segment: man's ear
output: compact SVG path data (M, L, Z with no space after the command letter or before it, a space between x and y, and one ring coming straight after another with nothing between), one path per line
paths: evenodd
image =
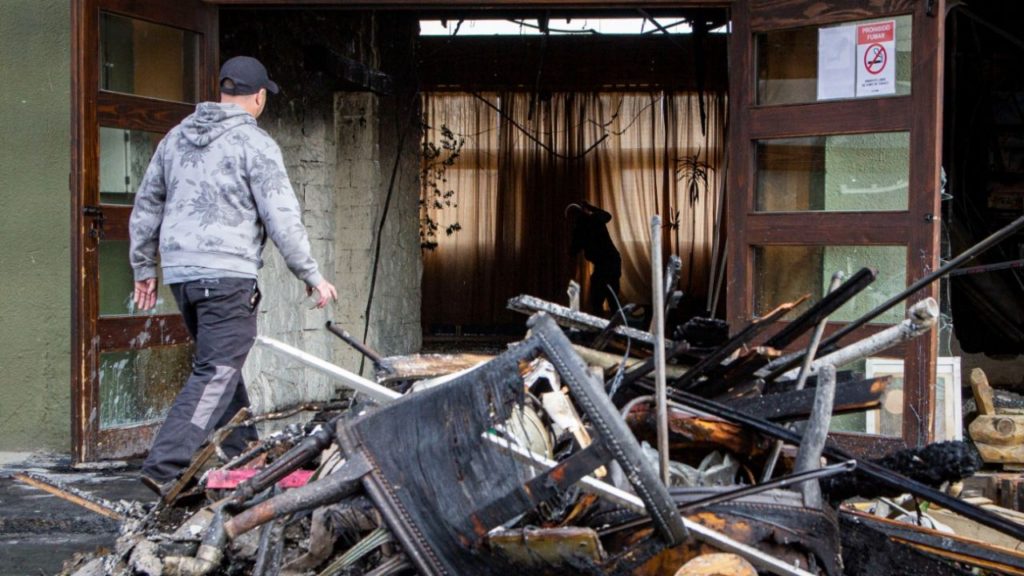
M267 90L261 87L257 93L257 100L256 102L257 106L261 106L266 101L267 95Z

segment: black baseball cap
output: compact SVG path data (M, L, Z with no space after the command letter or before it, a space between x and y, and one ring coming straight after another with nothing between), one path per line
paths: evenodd
M279 91L278 85L269 79L266 69L260 61L255 58L247 56L236 56L224 62L220 70L219 81L221 92L230 95L250 95L256 93L263 88L276 95Z

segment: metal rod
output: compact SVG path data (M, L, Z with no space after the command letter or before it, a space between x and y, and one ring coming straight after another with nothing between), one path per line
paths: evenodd
M377 365L381 365L383 358L378 352L361 342L354 337L347 331L331 321L326 321L326 328L330 331Z
M828 350L837 342L861 326L885 312L931 282L959 267L1017 231L1024 227L1024 215L1013 222L983 240L933 272L915 282L902 292L894 296L871 311L838 331L823 342L821 348Z
M732 501L771 490L780 489L802 482L821 479L853 471L857 464L854 459L826 466L818 469L792 474L759 484L748 485L689 502L678 505L678 512L685 515L719 503ZM649 523L649 519L643 518L599 530L599 536L604 537L611 534L627 530L633 530Z
M774 574L790 576L814 576L810 573L713 530L698 523L682 518L685 527L698 539L722 550L740 555L758 567ZM633 494L617 488L590 476L585 476L578 484L585 491L607 499L614 503L639 513L647 513L643 501ZM520 461L533 467L547 470L555 467L558 463L491 433L484 433L485 438L510 453Z
M1017 539L1024 539L1024 525L971 504L867 460L856 459L858 464L858 473L891 488L910 493L939 505L957 514ZM759 432L794 444L800 441L799 435L784 427L739 411L717 402L683 391L673 391L672 395L674 399L691 408L716 416ZM855 459L850 453L834 445L826 444L823 453L827 458L845 460Z
M653 215L650 222L651 231L652 307L653 305L655 346L654 345L657 418L657 439L661 480L666 486L670 485L668 413L667 408L667 385L665 372L664 281L662 267L661 216Z
M1024 258L1016 260L986 265L963 268L952 272L948 275L953 276L982 273L1007 269L1024 268Z
M368 396L381 404L387 403L401 397L400 393L378 384L285 343L269 337L257 336L255 339L256 343L266 347L284 356L290 357L335 379L346 387Z

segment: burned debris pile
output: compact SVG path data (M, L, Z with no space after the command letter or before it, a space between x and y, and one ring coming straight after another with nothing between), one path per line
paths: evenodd
M831 416L876 407L889 381L836 369L931 330L939 313L930 298L909 306L905 321L860 341L839 345L845 334L822 337L826 317L871 283L876 273L866 269L841 282L781 329L777 321L800 304L788 303L745 326L731 328L715 320L693 320L666 338L659 322L649 331L528 296L515 297L508 306L529 315L527 336L495 357L434 356L387 358L361 346L377 368L377 379L366 379L270 338L258 338L260 344L331 376L343 392L335 404L298 406L313 419L269 436L232 461L212 464L221 436L215 435L175 486L153 508L126 512L117 548L108 555L81 559L65 573L87 576L103 574L504 575L510 574L675 575L721 574L850 575L905 574L1024 574L1024 554L923 526L924 510L944 509L1017 540L1024 540L1024 525L949 495L944 487L974 473L982 463L972 445L954 441L906 450L876 460L860 459L827 439ZM868 513L874 498L907 511L903 522ZM238 414L232 426L286 416ZM810 343L797 354L780 353L806 335ZM887 306L904 299L921 286L914 285Z

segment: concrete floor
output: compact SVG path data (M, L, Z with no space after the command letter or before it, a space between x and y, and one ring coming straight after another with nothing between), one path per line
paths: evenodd
M130 500L153 501L155 496L138 481L138 463L121 463L100 468L76 469L70 466L70 457L57 455L13 455L0 453L0 576L52 575L60 571L64 562L78 552L90 552L113 546L118 530L117 522L72 503L15 480L12 476L19 472L28 472L46 477L111 501Z

